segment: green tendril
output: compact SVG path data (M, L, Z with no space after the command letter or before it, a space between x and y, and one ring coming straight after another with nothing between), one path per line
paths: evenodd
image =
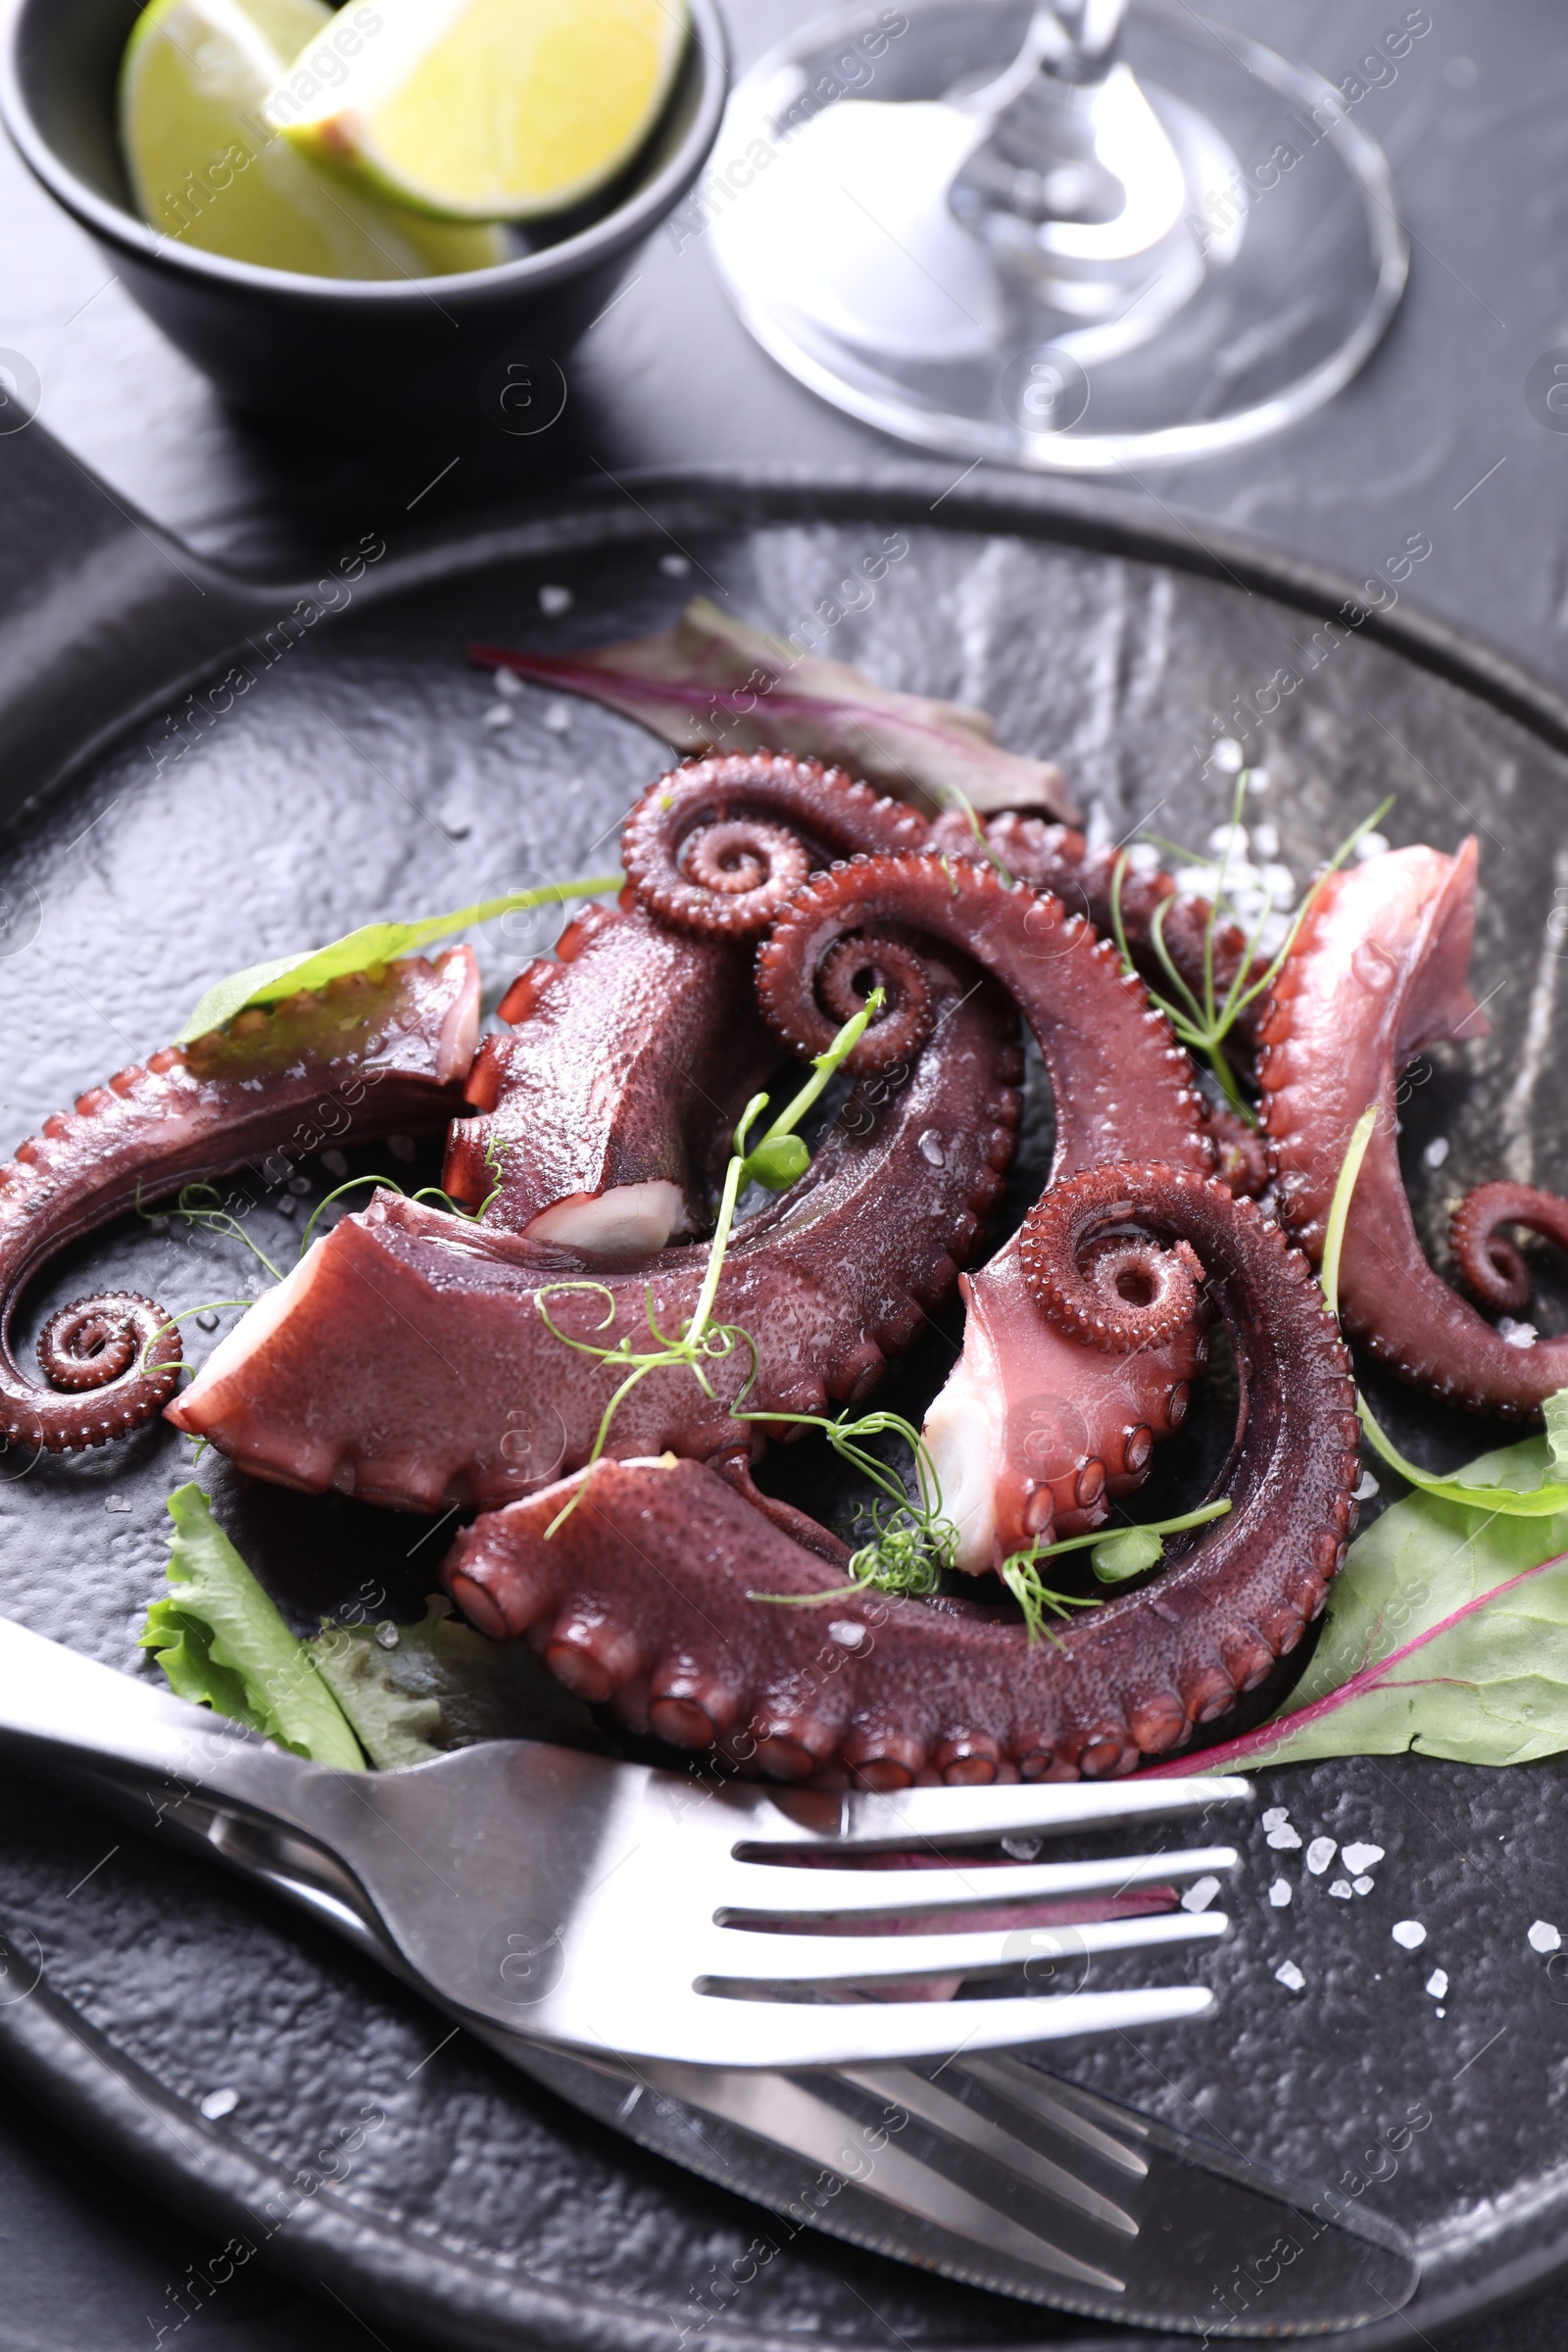
M225 1235L240 1242L260 1262L277 1283L284 1279L278 1268L248 1233L243 1224L222 1206L222 1195L215 1185L204 1181L194 1181L182 1186L172 1209L149 1211L142 1208L139 1184L135 1202L137 1214L151 1222L163 1215L175 1214L207 1231Z
M1204 927L1202 985L1200 996L1176 968L1163 935L1173 897L1162 899L1151 925L1151 944L1170 993L1150 987L1150 1000L1165 1013L1182 1045L1207 1062L1234 1112L1252 1126L1257 1123L1225 1046L1239 1017L1273 987L1322 888L1395 805L1391 795L1348 836L1303 896L1290 921L1284 941L1259 977L1248 979L1271 909L1265 908L1248 934L1246 948L1224 996L1217 993L1214 966L1218 924L1239 919L1225 899L1233 846L1244 808L1250 769L1244 768L1237 777L1231 818ZM1112 932L1126 971L1134 972L1122 912L1122 895L1131 853L1125 850L1116 858L1111 881ZM1197 863L1200 861L1178 844L1152 837L1152 845Z
M656 1347L650 1350L634 1350L630 1332L612 1348L564 1332L553 1318L548 1301L570 1294L597 1293L608 1302L596 1330L608 1330L615 1319L615 1297L605 1284L587 1280L548 1284L535 1294L535 1305L548 1331L565 1345L625 1373L605 1407L585 1468L590 1469L602 1457L617 1411L642 1381L658 1370L685 1368L709 1398L718 1400L706 1367L725 1361L743 1347L751 1356L751 1368L728 1411L737 1419L748 1418L739 1409L755 1383L760 1362L755 1343L742 1326L714 1324L710 1320L741 1193L753 1179L775 1191L785 1189L808 1164L809 1152L794 1132L883 1005L885 993L878 987L813 1063L813 1073L752 1151L748 1151L749 1133L770 1099L760 1093L749 1102L735 1130L703 1281L692 1314L679 1333L665 1333L658 1321L652 1286L645 1288L645 1318ZM576 1507L587 1488L583 1480L544 1533L548 1541ZM785 1161L799 1158L795 1174L783 1174Z
M169 1317L150 1334L140 1352L137 1365L138 1374L145 1376L156 1370L168 1370L169 1364L152 1364L149 1359L152 1349L165 1335L175 1330L179 1323L190 1317L233 1307L248 1309L256 1302L248 1298L222 1299L204 1303L181 1310Z

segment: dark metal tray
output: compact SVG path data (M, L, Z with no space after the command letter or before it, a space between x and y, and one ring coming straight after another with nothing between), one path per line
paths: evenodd
M1063 485L959 487L919 466L881 481L681 478L571 493L456 544L354 552L324 579L265 591L220 575L122 509L35 427L0 442L7 541L0 548L1 1118L8 1147L85 1086L168 1040L208 978L390 909L419 911L595 863L660 749L630 723L575 704L563 733L531 693L502 729L482 723L494 689L463 662L468 637L567 647L665 624L698 588L785 632L816 618L831 651L886 678L991 708L1006 742L1054 754L1119 832L1159 802L1159 829L1191 839L1225 814L1230 779L1203 767L1215 735L1231 733L1271 771L1267 807L1298 876L1391 788L1394 839L1483 837L1478 993L1490 999L1493 1040L1433 1060L1404 1113L1413 1195L1433 1244L1449 1196L1488 1175L1552 1177L1568 1158L1568 1037L1557 997L1568 709L1524 674L1406 610L1420 573L1398 548L1374 584L1345 582L1215 534L1130 524L1113 501ZM791 2226L641 2150L516 2075L309 1922L20 1778L0 1819L1 2064L109 2157L211 2229L214 2301L244 2251L337 2290L370 2321L472 2345L781 2346L813 2331L851 2348L1152 2343L929 2278ZM1268 1781L1300 1831L1384 1846L1372 1894L1346 1904L1304 1874L1289 1910L1265 1900L1281 1861L1256 1830L1233 1898L1239 1934L1199 1963L1221 1996L1211 2022L1066 2053L1078 2079L1303 2177L1339 2182L1416 2234L1427 2272L1411 2312L1352 2340L1401 2344L1503 2297L1568 2259L1561 2112L1568 2082L1568 1991L1525 1939L1532 1920L1568 1918L1559 1764L1490 1773L1410 1758L1320 1764ZM113 1450L37 1467L0 1458L0 1610L130 1672L147 1672L133 1639L163 1573L163 1496L186 1472L186 1447L158 1426ZM411 1607L435 1579L420 1522L240 1484L210 1456L202 1472L271 1585L298 1615L370 1589ZM27 1319L77 1289L85 1262L179 1307L227 1294L242 1257L153 1227L104 1236L41 1284ZM1379 1387L1379 1405L1407 1446L1455 1460L1493 1437ZM536 943L503 935L483 947L496 977ZM1391 1923L1418 1916L1430 1934L1413 1956L1390 1940ZM903 1378L931 1388L945 1369L938 1342ZM1422 1987L1434 1965L1451 1979L1444 2017ZM569 612L541 612L541 585L570 589ZM1421 1148L1441 1132L1452 1150L1437 1175ZM1306 1975L1298 1995L1273 1977L1286 1956Z

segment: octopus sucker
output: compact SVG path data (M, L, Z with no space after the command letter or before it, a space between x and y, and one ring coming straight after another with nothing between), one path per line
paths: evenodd
M1111 1777L1181 1747L1298 1642L1341 1561L1354 1519L1357 1425L1346 1352L1303 1260L1252 1204L1190 1168L1121 1166L1092 1170L1057 1187L1031 1212L1039 1246L1074 1256L1133 1201L1140 1226L1193 1249L1235 1343L1243 1376L1242 1425L1226 1484L1231 1512L1140 1589L1123 1591L1043 1642L972 1603L843 1592L843 1571L791 1539L707 1465L672 1458L607 1461L479 1519L460 1536L442 1571L453 1599L489 1634L529 1639L550 1661L563 1625L592 1624L611 1710L632 1726L775 1778L889 1788L927 1779ZM765 1596L827 1595L819 1608L770 1605ZM545 1531L573 1496L577 1504L547 1541Z
M367 1141L395 1130L439 1127L454 1108L477 1040L478 977L470 952L459 948L431 963L417 957L330 983L321 991L243 1012L225 1029L157 1053L83 1094L70 1111L52 1114L0 1173L0 1431L13 1444L57 1452L94 1446L141 1425L168 1403L179 1372L180 1344L163 1307L134 1294L107 1293L74 1300L50 1318L38 1345L46 1388L27 1380L12 1348L12 1324L25 1287L64 1246L135 1207L167 1198L186 1183L257 1164L270 1185L330 1142Z
M1279 977L1260 1035L1265 1130L1275 1161L1281 1221L1316 1264L1320 1259L1335 1186L1357 1120L1374 1103L1380 1111L1351 1200L1340 1267L1340 1310L1345 1329L1402 1379L1467 1409L1512 1419L1532 1414L1568 1380L1568 1337L1515 1346L1428 1263L1416 1233L1397 1155L1397 1090L1400 1072L1426 1047L1441 1039L1487 1034L1468 983L1479 857L1473 837L1452 857L1427 847L1404 848L1327 878ZM1554 1237L1568 1229L1568 1212L1553 1197L1523 1188L1488 1186L1461 1205L1454 1242L1458 1270L1487 1303L1518 1312L1526 1269L1519 1253L1496 1234L1500 1224L1525 1224Z

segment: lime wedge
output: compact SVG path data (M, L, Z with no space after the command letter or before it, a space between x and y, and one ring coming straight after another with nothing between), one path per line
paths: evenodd
M499 229L442 226L400 211L320 172L266 121L264 105L296 55L334 23L322 0L153 0L136 22L122 62L120 89L121 135L135 198L146 221L181 242L264 267L320 276L363 279L420 277L486 267L507 259L507 242Z
M679 66L687 37L686 0L355 0L335 18L331 34L301 54L269 102L268 118L301 153L404 205L444 220L525 220L562 212L605 185L634 155L659 118Z

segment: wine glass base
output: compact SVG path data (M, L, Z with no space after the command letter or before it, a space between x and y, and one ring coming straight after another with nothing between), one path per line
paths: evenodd
M1330 84L1241 34L1155 0L1133 0L1123 37L1130 104L1153 109L1181 176L1145 247L1115 254L1097 232L1049 226L949 200L985 126L948 99L956 87L999 72L1017 51L1030 21L1030 0L915 0L896 15L855 7L800 30L766 57L735 90L708 194L717 266L745 323L775 360L830 403L922 448L1043 470L1090 472L1189 460L1245 445L1310 414L1353 377L1382 336L1403 291L1409 260L1386 162Z

